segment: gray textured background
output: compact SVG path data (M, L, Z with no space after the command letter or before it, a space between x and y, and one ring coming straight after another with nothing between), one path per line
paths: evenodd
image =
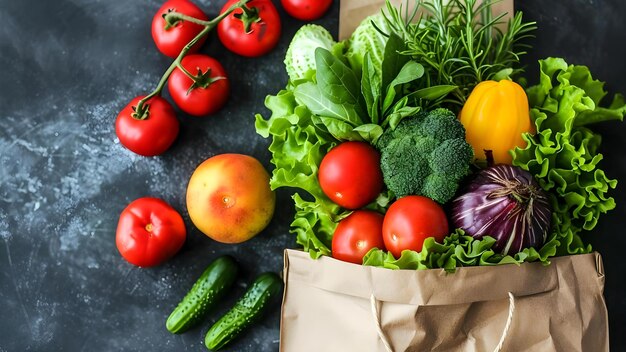
M123 149L114 135L115 115L131 98L152 89L171 60L156 51L150 35L150 20L162 1L78 0L68 1L0 0L0 227L0 351L164 351L201 350L205 330L244 290L244 284L263 271L282 269L282 248L295 246L295 240L286 232L293 213L288 191L279 191L277 212L269 228L250 242L234 246L220 245L195 230L185 211L184 198L187 181L197 164L217 153L236 152L254 155L269 168L268 142L254 133L253 112L264 111L263 97L282 88L288 80L281 63L289 40L302 23L289 18L282 12L284 28L281 43L271 54L255 60L240 58L226 51L214 36L202 51L220 59L230 76L233 91L227 107L216 116L196 119L179 113L182 129L176 144L162 157L144 159ZM625 33L626 3L620 0L522 0L518 7L540 23L533 52L525 61L529 63L529 77L536 77L535 59L545 56L562 56L572 63L586 63L597 77L608 82L610 90L626 92ZM132 200L146 195L164 198L184 215L189 237L182 251L174 259L155 269L139 269L124 262L115 248L114 237L119 212ZM222 253L230 253L240 261L244 272L232 297L217 309L207 323L179 337L165 331L164 319L208 263ZM626 321L626 265L622 254L626 246L623 230L626 198L621 190L614 192L619 208L602 219L594 234L587 237L604 256L607 275L606 295L610 318L612 350L626 350L626 337L622 334ZM603 134L606 172L626 184L626 155L622 152L626 131L621 124L608 124L598 127ZM278 308L231 347L228 351L275 351L278 347ZM319 22L336 34L339 4L337 0L332 10ZM196 1L211 15L215 15L223 2Z

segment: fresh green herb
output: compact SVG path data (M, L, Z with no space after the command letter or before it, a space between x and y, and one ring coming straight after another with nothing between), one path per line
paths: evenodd
M512 152L514 164L532 173L538 181L542 188L553 195L552 204L553 209L552 232L547 244L556 247L558 255L590 252L592 246L585 246L580 237L583 231L592 230L596 225L600 215L615 208L615 200L608 195L609 190L616 187L617 181L607 177L598 164L604 158L598 151L602 137L585 126L602 121L617 120L622 121L626 112L626 107L622 95L616 95L609 107L600 107L601 102L607 93L603 88L604 83L593 79L587 67L569 65L561 58L550 58L540 61L540 84L527 89L531 110L531 116L535 123L537 131L536 135L524 134L524 140L529 144L523 149L517 148Z
M405 42L408 48L401 53L424 66L426 74L425 78L415 90L440 85L457 87L448 98L440 103L448 104L455 109L460 109L474 86L483 80L498 80L513 77L522 71L519 61L528 46L522 42L537 28L534 22L524 22L519 12L508 22L507 31L503 33L500 27L504 14L492 17L491 1L485 1L476 6L476 0L437 0L431 1L417 0L414 11L403 14L401 9L395 7L388 1L383 13L390 31L400 36ZM426 15L416 19L417 13L420 8Z

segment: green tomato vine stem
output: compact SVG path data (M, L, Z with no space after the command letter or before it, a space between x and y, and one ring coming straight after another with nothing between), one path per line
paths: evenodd
M221 14L210 21L205 21L176 12L168 12L165 16L166 23L173 23L178 20L184 20L204 26L201 32L189 42L184 47L162 76L157 86L153 91L138 102L132 117L141 120L148 118L148 110L149 106L145 103L152 98L160 95L169 77L176 67L182 67L181 62L188 52L200 39L204 37L223 19L229 15L235 10L239 8L243 8L250 0L241 0L234 4Z

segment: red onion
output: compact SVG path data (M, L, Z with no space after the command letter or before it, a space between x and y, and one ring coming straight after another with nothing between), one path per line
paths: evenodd
M496 239L495 250L505 255L509 253L514 254L519 252L524 248L541 246L545 241L551 224L551 208L547 194L538 184L531 174L517 167L509 165L496 165L479 172L475 179L468 186L465 194L455 199L452 204L452 219L454 226L462 229L468 234L476 238L490 236Z

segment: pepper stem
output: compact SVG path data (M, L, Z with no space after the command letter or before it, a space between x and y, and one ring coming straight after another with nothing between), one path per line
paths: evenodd
M176 58L164 73L155 89L149 94L140 100L134 108L133 118L141 120L146 119L149 114L149 106L145 103L152 98L160 95L169 77L175 68L179 66L183 58L188 52L199 40L205 36L223 19L229 15L238 8L243 8L245 13L246 4L251 0L240 0L218 16L210 21L204 21L173 11L165 15L166 22L169 23L178 20L184 20L203 25L204 27L201 32L188 43L184 47Z

